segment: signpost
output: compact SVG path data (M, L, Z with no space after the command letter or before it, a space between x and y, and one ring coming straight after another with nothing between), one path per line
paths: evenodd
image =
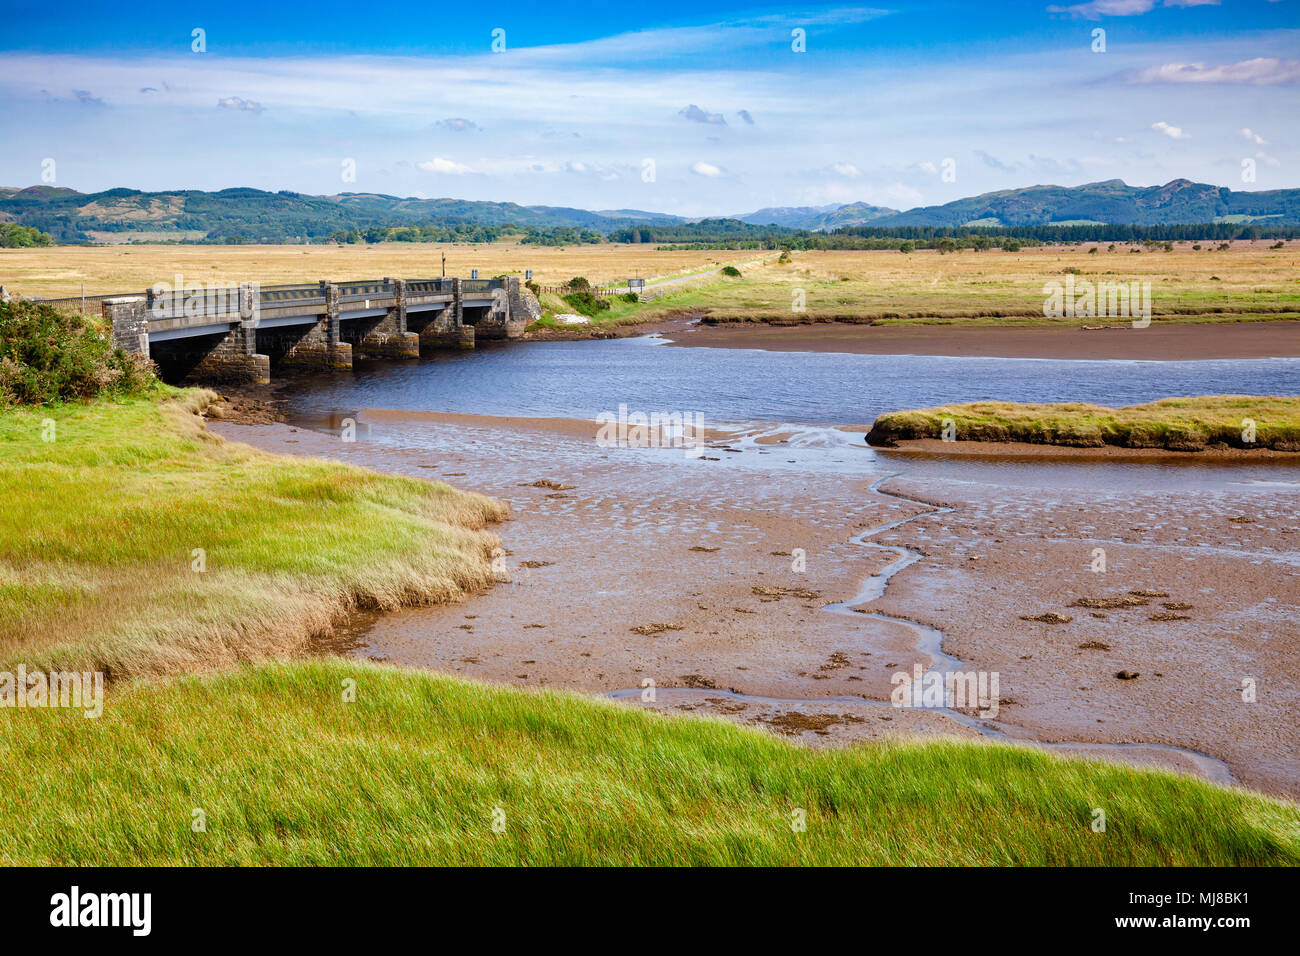
M643 290L645 285L645 280L642 278L631 278L627 280L627 285L630 290Z

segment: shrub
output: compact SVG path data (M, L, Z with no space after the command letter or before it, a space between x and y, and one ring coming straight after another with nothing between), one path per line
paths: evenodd
M142 357L130 355L113 346L90 320L78 313L62 311L44 303L27 301L0 302L0 404L11 402L34 405L73 400L88 400L102 394L132 395L148 392L156 383L151 363Z
M734 266L729 265L724 267L720 270L722 275L730 277L740 277L742 274L739 269Z
M906 240L900 244L899 251L905 254L912 254L915 250L915 245L911 240Z
M631 303L636 303L639 301L639 297L638 293L632 292L626 292L621 297L624 302Z
M589 291L591 287L589 281L583 277L574 277L567 282L567 287L575 292L584 291Z
M604 297L596 295L588 289L582 289L567 294L561 297L575 312L590 317L594 317L600 312L610 309L610 304Z

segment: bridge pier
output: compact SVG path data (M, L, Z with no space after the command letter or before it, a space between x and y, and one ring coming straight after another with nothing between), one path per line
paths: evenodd
M416 320L417 324L422 322L417 329L419 346L426 349L452 348L471 349L475 346L475 332L474 327L463 325L462 295L461 278L451 278L452 299L442 309L429 313L420 313L421 318ZM408 328L412 322L408 314Z
M394 287L395 305L387 310L386 314L378 319L361 334L354 352L370 358L419 358L420 336L407 330L406 281L402 279L385 278L384 283L392 283Z
M541 315L531 317L525 306L518 277L505 277L504 286L493 291L491 304L477 307L481 314L473 324L476 339L512 339L520 337L529 322Z
M181 350L182 361L193 362L185 376L186 381L231 384L268 384L270 380L270 356L256 353L256 328L241 321L233 326L230 331L205 349L202 344L202 337L182 340L178 343L195 343L193 348Z
M298 366L312 366L343 369L352 367L352 344L340 340L340 291L335 284L322 280L320 284L325 303L325 312L294 343L289 345L280 360L282 364Z
M209 382L237 384L267 384L270 379L270 357L256 353L256 332L253 326L244 322L238 313L232 313L227 330L180 339L151 348L149 337L149 304L146 296L108 298L102 303L103 315L112 328L112 342L124 351L145 356L179 374L172 376L182 381Z

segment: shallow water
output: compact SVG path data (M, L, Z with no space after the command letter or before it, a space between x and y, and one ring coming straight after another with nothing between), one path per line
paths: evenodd
M1115 406L1180 395L1219 393L1300 395L1300 358L1179 362L1091 361L789 353L752 350L663 347L663 338L651 336L601 341L495 344L469 352L450 352L411 362L359 362L354 371L304 376L287 403L291 419L304 426L328 430L365 408L592 420L625 404L630 411L700 413L708 427L735 427L734 447L760 454L722 455L718 467L869 474L892 470L910 476L1021 486L1186 490L1232 486L1267 491L1300 490L1300 468L1290 463L1044 461L903 455L866 447L861 433L844 432L834 426L867 425L884 411L987 399L1030 402L1083 401ZM369 426L365 439L436 450L443 440L434 424L413 422ZM643 450L669 465L681 460L680 451ZM777 446L760 444L761 435L789 436Z

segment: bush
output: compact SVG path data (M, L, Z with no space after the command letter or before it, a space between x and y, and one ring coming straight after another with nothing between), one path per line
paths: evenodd
M720 270L722 275L730 277L740 277L742 274L738 268L729 265L724 267Z
M561 297L577 313L590 317L596 316L599 312L607 310L611 307L609 302L603 297L595 294L588 289L571 292Z
M576 292L585 291L589 291L591 287L589 281L583 277L574 277L567 282L567 287Z
M0 404L8 402L36 405L73 400L88 400L102 394L132 395L145 393L156 385L152 364L144 357L130 355L113 346L91 321L78 313L65 312L38 301L0 302Z
M900 244L899 251L905 254L912 254L915 250L915 245L911 240L906 240Z
M621 295L622 301L629 303L636 303L639 301L639 297L638 293L632 292L628 292Z

